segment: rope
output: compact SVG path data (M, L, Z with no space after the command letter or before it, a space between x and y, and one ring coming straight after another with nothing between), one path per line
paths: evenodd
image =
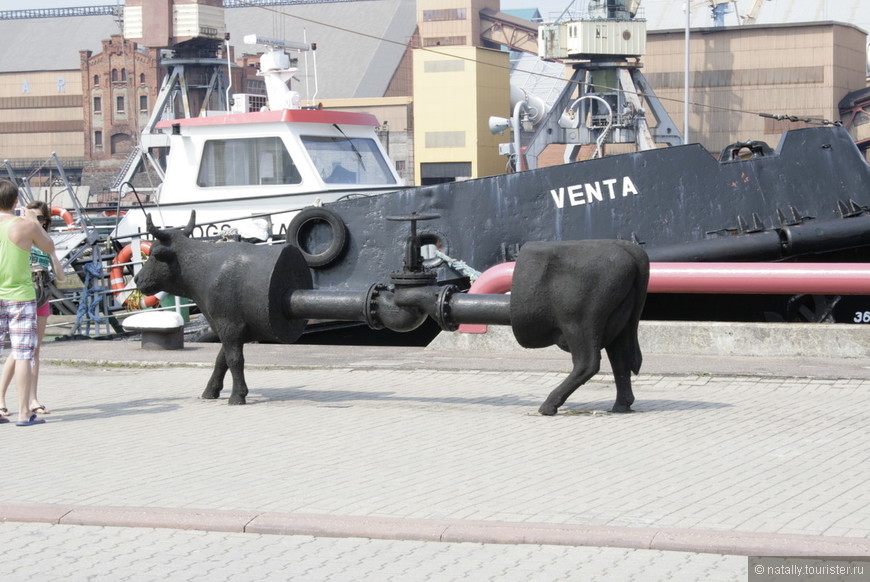
M142 301L145 296L138 288L132 289L124 302L124 305L127 311L137 311L141 310L142 306Z
M784 114L780 114L758 113L759 116L776 120L783 120L791 122L804 122L811 125L830 125L838 127L843 127L843 121L831 121L826 119L814 118L802 118L797 116Z
M449 267L466 276L473 282L481 275L481 272L477 271L461 260L454 259L436 249L434 252L435 256L443 260Z

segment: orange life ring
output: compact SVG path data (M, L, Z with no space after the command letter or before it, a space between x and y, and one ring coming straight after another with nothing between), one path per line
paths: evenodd
M142 296L139 305L127 305L131 298L132 293L130 289L126 289L127 283L124 277L124 264L130 262L132 258L133 247L131 243L122 248L113 261L110 273L110 284L116 298L129 309L140 309L153 307L159 304L160 300L156 295ZM152 244L149 240L140 242L140 250L143 255L149 256ZM122 296L127 290L127 297Z
M74 219L71 213L66 209L62 207L51 207L50 212L50 216L60 216L68 227L74 223Z

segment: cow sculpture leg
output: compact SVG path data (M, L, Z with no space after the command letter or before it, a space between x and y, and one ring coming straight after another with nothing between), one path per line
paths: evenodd
M224 346L222 345L215 361L213 372L201 397L203 399L217 399L222 391L224 379L228 368L224 354Z
M638 341L638 319L629 315L632 302L630 297L625 299L620 306L611 317L609 323L610 329L620 329L619 333L604 346L614 374L617 394L616 400L612 408L612 412L621 413L632 412L631 406L634 402L634 397L631 385L631 374L639 372L642 362L642 355Z
M233 385L228 404L233 405L245 404L248 390L244 376L244 366L243 343L223 343L216 359L214 369L201 398L206 399L218 399L222 389L227 369L232 374Z
M605 348L613 370L616 385L617 397L611 411L617 413L632 412L631 405L635 402L631 384L631 377L633 369L639 369L639 362L635 367L634 360L636 352L634 341L631 332L625 332ZM573 369L562 383L552 391L539 409L540 414L548 416L556 415L557 411L578 388L599 372L601 360L600 353L593 348L580 351L572 351Z
M640 353L635 347L636 331L633 335L628 331L623 331L617 339L605 348L612 367L615 379L617 396L611 412L620 413L632 412L631 407L634 401L634 397L631 385L631 379L632 371L640 369L640 362L634 363L634 357Z
M597 342L591 341L585 341L583 346L572 345L565 340L565 336L572 338L582 338L581 330L579 329L569 330L558 343L559 347L572 353L573 369L562 383L550 393L539 409L539 413L546 416L551 416L556 414L559 407L563 405L573 392L597 373L600 369L601 355L597 347Z

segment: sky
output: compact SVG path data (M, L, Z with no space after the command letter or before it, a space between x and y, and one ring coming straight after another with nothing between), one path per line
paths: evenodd
M117 0L0 0L0 10L15 10L41 8L74 7L93 5L108 5L117 3ZM548 12L561 12L571 0L502 0L501 4L503 8L519 8L538 7L542 14L546 16Z
M797 22L805 20L837 20L854 24L866 30L870 30L870 12L865 5L869 0L786 0L770 0L764 3L759 23L780 22ZM682 10L685 0L642 0L641 7L648 22L647 26L651 30L666 28L682 28L685 21ZM123 0L0 0L0 10L15 10L36 8L78 7L76 6L123 4ZM545 21L552 21L558 18L566 8L572 4L572 0L501 0L501 9L538 8ZM712 22L705 0L690 0L693 7L693 26L711 26ZM741 13L745 13L754 0L738 0ZM588 0L577 0L572 13L588 5ZM729 14L726 18L726 26L736 25L736 16Z
M0 10L16 10L46 8L71 7L98 5L108 5L115 4L117 0L0 0Z

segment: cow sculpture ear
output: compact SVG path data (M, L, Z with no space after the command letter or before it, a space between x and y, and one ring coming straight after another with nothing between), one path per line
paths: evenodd
M176 253L170 248L166 246L160 245L154 245L151 250L150 257L158 261L163 262L169 262L173 261L176 257Z

